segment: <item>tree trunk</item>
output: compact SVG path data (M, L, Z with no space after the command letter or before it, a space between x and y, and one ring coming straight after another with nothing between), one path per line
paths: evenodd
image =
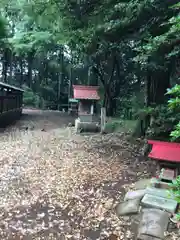
M9 57L10 55L9 60L9 64L10 68L9 72L10 76L10 83L13 83L12 77L13 75L13 62L14 58L13 53L11 49L9 49ZM12 23L11 36L13 37L15 33L15 25L13 21Z
M108 116L112 117L114 114L113 101L113 100L110 96L108 99L108 102L106 107L107 111L106 109L107 113L107 117Z
M64 50L63 46L61 46L59 55L60 69L60 73L58 75L58 95L57 93L58 97L58 110L60 110L60 105L61 89L61 85L63 78L63 73L64 57Z
M12 83L13 82L12 78L13 72L13 54L11 50L10 53L10 57L9 61L10 59L9 66L10 64L9 75L10 73L9 79L10 77L9 82Z
M2 75L3 82L7 83L7 77L8 63L8 49L4 49L3 60Z
M149 71L147 72L146 87L146 107L156 106L162 104L163 104L167 101L165 97L165 93L167 92L167 88L171 87L170 86L170 74L171 70L170 65L168 71L159 71L153 72ZM150 114L145 114L143 118L144 119L140 119L141 123L141 133L144 137L146 133L146 131L150 125L151 121L151 117Z
M166 71L160 71L152 72L148 71L147 75L146 90L146 106L153 106L158 104L162 104L166 102L165 93L167 92L167 88L171 87L170 86L170 78L171 68L169 65L169 69Z
M21 56L20 61L20 87L22 87L23 83L23 60Z
M168 69L168 71L164 71L164 72L161 71L156 74L154 80L154 84L155 86L153 94L154 95L154 99L153 103L157 105L158 104L164 104L167 100L165 95L167 91L168 88L170 88L170 77L171 69Z
M27 83L28 87L30 87L31 89L32 83L32 72L33 64L34 56L35 52L33 51L29 53L28 56L28 60L27 58L28 62L28 76Z
M113 60L111 73L108 80L107 81L105 80L103 75L102 74L99 70L99 68L93 67L93 69L99 77L100 80L104 88L105 93L104 94L103 107L105 107L107 112L107 115L110 114L109 116L111 116L112 112L111 105L112 107L112 98L113 94L111 92L111 85L115 69L116 61L115 57L114 56Z
M149 107L151 100L151 94L150 90L151 86L151 73L148 69L147 76L145 84L145 103L146 107Z

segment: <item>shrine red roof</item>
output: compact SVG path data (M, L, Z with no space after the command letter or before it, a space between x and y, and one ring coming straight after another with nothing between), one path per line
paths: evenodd
M151 158L157 159L160 160L176 162L180 162L180 143L166 142L152 140L148 140L148 143L153 145L152 149L148 156Z
M98 94L98 86L89 86L77 85L73 85L74 94L74 98L77 99L86 99L95 100L99 100L100 98Z

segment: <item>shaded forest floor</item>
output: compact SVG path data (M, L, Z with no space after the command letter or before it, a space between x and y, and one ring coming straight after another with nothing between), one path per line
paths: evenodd
M1 210L0 215L0 239L74 239L133 239L133 232L129 222L118 218L114 209L117 203L124 198L124 193L133 188L133 184L136 180L152 176L155 172L154 165L142 159L141 154L141 144L133 144L128 142L124 134L90 135L75 135L73 128L67 127L68 123L74 121L64 113L49 111L26 110L26 113L19 122L4 131L0 133L0 206ZM121 236L117 238L115 236Z

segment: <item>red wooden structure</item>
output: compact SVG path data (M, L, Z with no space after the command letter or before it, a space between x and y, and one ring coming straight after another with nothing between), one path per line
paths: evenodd
M78 116L81 122L97 122L99 118L98 115L97 103L100 98L99 94L98 93L98 86L91 86L77 85L73 85L73 97L78 100Z
M148 140L148 144L152 145L152 149L148 156L148 157L159 160L160 161L176 162L180 163L180 143L162 142L163 141Z
M85 100L83 99L94 100L99 100L100 98L98 94L98 88L100 87L96 86L91 86L77 85L73 85L74 93L74 98L77 99L81 99Z

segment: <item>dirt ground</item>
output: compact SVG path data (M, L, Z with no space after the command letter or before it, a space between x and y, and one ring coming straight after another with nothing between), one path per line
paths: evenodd
M141 155L141 145L128 142L123 134L112 134L102 135L98 134L84 135L76 135L72 127L67 127L69 123L74 120L65 113L51 111L25 110L24 114L20 121L0 133L0 206L1 210L0 215L0 239L22 239L26 240L35 239L91 239L95 240L100 239L134 239L132 230L129 221L124 221L116 216L115 206L124 198L124 193L133 188L133 184L136 180L151 176L155 173L155 166L148 161L143 159Z

